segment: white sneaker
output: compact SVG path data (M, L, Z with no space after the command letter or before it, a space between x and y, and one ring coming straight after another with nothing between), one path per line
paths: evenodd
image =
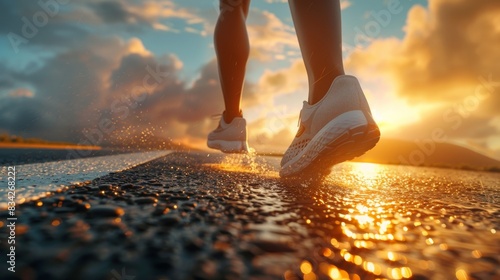
M247 153L248 151L246 121L243 117L235 117L232 122L228 124L224 121L224 117L222 115L218 127L208 135L207 145L209 148L221 150L222 152L229 153Z
M296 136L282 158L280 174L281 177L293 177L301 175L318 174L324 174L334 165L361 155L375 146L379 139L380 135L379 129L372 117L370 109L358 80L354 76L343 75L336 78L325 96L314 105L309 105L305 100L300 115L300 126Z

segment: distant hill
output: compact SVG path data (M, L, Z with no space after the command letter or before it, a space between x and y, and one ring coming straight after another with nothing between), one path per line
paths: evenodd
M114 149L131 150L156 150L160 149L171 150L194 150L196 149L183 144L175 142L169 139L159 137L149 134L128 135L126 138L114 139L110 139L98 144L101 146L82 145L66 142L47 141L47 140L35 138L24 138L17 136L11 135L5 134L0 134L0 148L32 148L55 149L59 148L64 149L101 149L101 147L105 147Z
M81 145L69 142L57 141L50 141L42 139L36 138L25 138L18 136L14 135L10 135L6 133L2 133L0 136L0 149L73 149L96 150L100 150L102 147L95 145Z
M457 145L446 143L433 143L429 142L425 144L421 142L419 144L410 141L394 139L386 139L382 138L375 148L374 148L361 157L354 161L385 163L392 164L418 165L427 166L448 167L466 169L477 169L495 171L500 171L500 161L494 159L474 151Z
M5 144L31 144L36 145L34 144L55 145L75 145L74 143L58 141L48 141L43 139L35 138L24 138L20 136L12 135L10 135L6 133L2 133L1 135L0 133L0 143Z

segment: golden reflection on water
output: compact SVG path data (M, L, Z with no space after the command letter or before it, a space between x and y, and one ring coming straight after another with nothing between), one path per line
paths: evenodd
M373 187L377 185L377 181L385 176L385 167L381 165L372 163L354 163L350 165L351 169L349 173L353 176L356 181L363 182L363 187L367 187L369 188Z
M399 222L391 212L393 205L393 201L384 201L383 197L371 197L366 200L354 202L344 197L343 206L350 205L345 213L337 213L340 227L343 237L339 239L333 238L329 241L332 247L320 249L320 254L327 259L337 259L355 265L360 269L379 277L385 277L393 279L403 279L412 277L412 270L406 265L407 261L406 257L398 252L378 250L380 242L405 242L404 236L395 232L394 228ZM338 179L350 186L359 187L360 192L380 187L379 181L386 178L386 166L369 163L358 163L352 164L348 163L339 168L349 168L347 172L333 172L327 180ZM259 162L260 158L250 155L227 155L218 163L206 164L210 167L228 172L232 172L256 174L269 178L279 178L276 168L266 165L265 161ZM361 279L360 274L345 270L328 262L320 262L318 266L319 271L331 279ZM303 260L298 267L304 279L319 279L314 265L309 260ZM319 197L315 197L316 204L325 205L325 201ZM304 223L309 226L314 226L313 220L305 218ZM370 255L363 255L360 250L367 250L374 253ZM286 272L284 279L292 279ZM428 242L433 242L430 237Z
M343 236L336 238L331 238L330 243L333 248L324 248L320 251L321 255L338 263L346 262L355 265L360 269L379 277L384 277L392 279L406 279L411 278L413 274L411 269L407 264L409 260L401 253L380 248L390 248L381 245L396 242L406 242L404 235L395 230L402 218L394 216L393 209L395 203L392 198L387 201L383 195L369 196L364 200L353 201L350 197L341 197L341 208L347 208L345 212L336 213L340 224L340 228ZM382 179L386 180L386 166L369 163L350 163L340 167L342 171L337 179L341 185L346 185L350 188L359 188L352 191L361 193L368 189L378 188ZM362 275L350 269L346 271L330 262L323 262L318 265L320 270L331 279L361 279ZM313 272L309 270L308 262L303 262L300 267L305 279L311 279L307 276ZM316 197L316 203L321 205L326 203L321 199ZM429 237L426 242L433 245L433 240ZM401 226L400 232L405 232ZM349 169L345 171L347 165Z
M404 185L417 188L419 192L430 190L429 186L440 183L427 175L419 177L417 173L400 173L410 169L395 170L397 167L367 163L345 163L333 168L333 172L326 178L324 186L318 186L320 193L315 190L315 185L310 185L315 193L310 198L315 200L312 215L302 215L304 225L315 230L324 225L320 230L327 230L326 234L331 234L328 246L321 246L317 252L324 259L318 262L304 259L296 269L303 279L322 279L326 276L331 279L370 279L374 278L387 279L408 279L418 275L444 272L441 262L449 256L448 251L459 252L466 245L469 249L468 254L471 259L481 259L491 254L491 247L473 247L454 241L457 234L474 237L471 233L464 232L467 224L459 220L462 216L448 215L425 208L424 205L434 205L406 197L417 192L407 192L400 187ZM268 165L265 160L245 155L232 155L224 157L222 161L208 166L224 171L254 174L269 178L279 178L276 165ZM457 279L471 279L475 269L468 265L462 264L452 269ZM288 271L282 276L286 279L296 279L293 272ZM331 195L329 187L341 186L340 191L333 190ZM498 229L489 228L487 233L496 234ZM314 214L323 219L330 219L325 222L316 220ZM404 204L409 201L415 201L413 205ZM304 194L299 188L300 196ZM453 238L445 239L445 235Z

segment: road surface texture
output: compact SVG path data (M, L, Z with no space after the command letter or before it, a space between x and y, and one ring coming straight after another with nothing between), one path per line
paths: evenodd
M7 211L0 212L1 264L0 279L259 279L500 279L500 174L415 167L405 167L360 163L345 163L334 167L331 174L321 182L302 182L284 181L278 178L279 158L272 158L200 153L173 153L148 163L77 185L69 186L51 196L17 206L16 249L16 274L7 271L6 260L8 229L6 225Z
M36 199L44 196L48 193L54 192L65 186L76 184L104 176L112 172L119 172L171 153L173 151L150 151L148 152L143 152L90 157L71 160L63 160L29 164L12 164L8 166L0 166L0 186L7 186L0 189L0 209L7 207L9 200L9 194L8 182L9 172L15 167L15 203L21 203L30 199Z
M37 149L21 148L19 149L0 149L0 166L28 164L49 162L56 161L79 158L85 158L114 155L135 152L133 151L127 151L119 149L106 149L106 148L99 150L77 150L55 149Z

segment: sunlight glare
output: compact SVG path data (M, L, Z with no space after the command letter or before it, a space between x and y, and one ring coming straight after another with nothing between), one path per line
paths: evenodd
M254 150L250 148L250 152L247 154L231 154L224 156L224 159L219 163L214 163L204 164L204 165L220 170L230 172L248 173L255 174L269 178L279 178L279 173L266 163L264 159L256 155Z
M352 169L350 173L365 186L370 187L375 187L377 179L383 176L384 167L378 164L372 163L352 163Z

